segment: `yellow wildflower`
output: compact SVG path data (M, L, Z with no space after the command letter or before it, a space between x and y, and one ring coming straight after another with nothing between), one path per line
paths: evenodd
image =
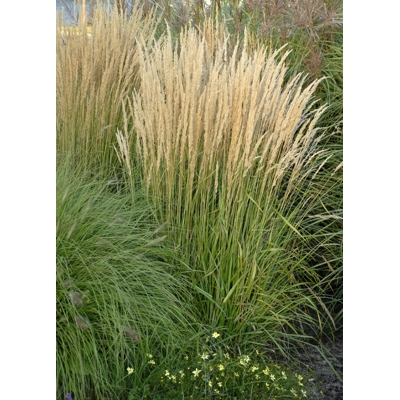
M200 371L197 367L195 371L192 371L192 373L193 373L195 377L199 376L199 375L201 371L201 369Z
M129 367L127 369L128 374L132 374L134 371L134 369Z
M246 355L242 356L240 358L239 364L242 365L247 366L250 361L250 357Z
M219 333L215 332L212 334L213 339L214 338L217 338L221 335Z

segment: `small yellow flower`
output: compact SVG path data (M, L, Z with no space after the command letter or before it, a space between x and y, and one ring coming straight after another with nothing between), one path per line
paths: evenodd
M264 374L267 375L269 374L269 369L267 366L263 371Z
M244 355L240 357L240 359L239 364L243 365L247 365L250 361L250 357L246 355Z
M306 394L306 390L305 392L302 388L301 390L301 394L302 392L303 397L307 397Z
M213 384L212 381L209 381L208 384L211 388Z
M299 381L302 381L303 379L302 375L298 374L295 374L295 375Z
M133 373L134 371L134 369L129 367L128 366L127 371L129 375Z
M209 354L203 352L201 356L202 359L205 360L209 358Z
M234 373L235 377L239 377L239 373L236 372Z
M170 374L170 373L167 369L165 372L165 376L169 376Z
M269 387L269 383L267 382L266 381L265 385L268 389Z
M180 376L182 379L185 375L183 371L181 371L183 370L179 371Z
M201 371L201 369L200 371L197 367L195 371L192 371L192 373L193 373L195 377L199 376L199 375Z
M152 354L147 354L147 356L150 360L151 359L153 358Z
M212 334L213 339L214 338L217 338L221 335L219 333L215 332Z
M155 365L155 361L151 359L148 361L148 364Z
M285 379L286 381L287 377L286 374L283 370L281 373L282 373L283 379Z
M221 363L220 365L219 363L218 368L220 371L224 370L224 367Z
M251 369L251 373L252 371L253 373L257 371L259 368L255 366L254 365Z
M222 385L222 382L218 382L217 386L218 385L220 387L222 387L223 383Z
M273 382L275 379L276 379L274 375L272 374L271 373L270 378Z

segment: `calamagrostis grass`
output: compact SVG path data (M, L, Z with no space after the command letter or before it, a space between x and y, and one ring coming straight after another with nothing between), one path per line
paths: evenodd
M57 103L57 150L62 153L75 149L78 157L84 161L93 160L109 162L111 158L115 163L115 153L112 146L115 142L115 131L124 125L122 109L124 99L140 82L137 72L138 60L136 38L139 34L148 45L154 37L155 21L152 15L144 17L139 7L134 7L129 18L115 9L111 13L100 7L95 7L93 13L91 38L85 34L73 34L66 36L62 33L66 22L59 17L57 21L56 49L57 63L56 99ZM86 24L80 21L78 32L86 32Z
M307 248L302 232L302 224L318 200L318 195L309 191L310 184L329 155L317 146L321 136L317 134L316 124L325 107L316 108L311 98L319 81L304 87L304 77L299 74L286 81L285 50L252 49L248 53L246 42L241 50L237 44L231 51L227 38L216 46L192 28L180 33L179 46L175 46L170 35L157 41L150 47L142 40L139 52L139 59L142 84L129 100L129 114L133 121L135 134L125 129L125 136L130 139L130 147L138 152L148 193L163 204L162 217L172 225L174 239L181 248L192 271L192 282L197 293L202 317L207 323L227 326L232 335L241 335L250 330L267 332L273 342L281 333L286 338L300 326L316 324L306 311L307 307L317 309L317 299L312 300L308 287L320 281L317 272L305 264L305 255L314 250Z

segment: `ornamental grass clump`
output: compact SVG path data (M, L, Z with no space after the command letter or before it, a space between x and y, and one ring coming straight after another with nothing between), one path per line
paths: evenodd
M254 341L269 342L282 349L291 339L303 340L307 326L315 330L320 328L321 304L310 290L321 281L316 270L305 261L313 251L303 227L325 189L312 193L311 187L329 156L328 150L317 147L322 135L316 124L326 107L316 107L312 97L319 81L304 86L305 76L300 74L287 79L285 61L288 54L283 48L275 51L261 47L248 53L245 45L239 52L239 44L230 52L226 40L210 49L205 39L191 28L180 34L179 46L175 46L170 35L155 41L151 46L141 43L139 58L142 85L129 99L128 115L133 120L133 130L124 129L125 142L138 161L136 166L141 169L147 193L159 207L160 218L169 222L171 237L180 248L186 269L190 273L200 320L206 324L225 327L241 343L250 333Z
M58 152L63 153L73 150L79 160L86 163L97 161L108 167L117 162L113 146L116 142L114 134L117 128L122 128L124 124L122 109L125 97L141 84L137 71L138 67L137 38L139 34L148 45L152 41L156 24L154 17L150 12L146 17L138 6L133 7L130 16L120 13L117 8L106 8L99 6L93 8L91 36L87 36L87 24L82 20L75 29L79 34L65 34L66 21L59 16L57 20L56 39L56 93L57 113L56 124Z
M123 398L126 385L142 384L144 369L142 358L151 351L161 360L170 352L179 350L193 334L188 285L183 278L177 279L172 274L173 266L171 252L163 234L151 217L152 213L144 198L139 195L135 197L118 192L94 172L78 168L65 160L57 160L57 243L56 279L57 369L57 396L71 391L76 399L93 398ZM126 378L126 367L134 368L136 373Z

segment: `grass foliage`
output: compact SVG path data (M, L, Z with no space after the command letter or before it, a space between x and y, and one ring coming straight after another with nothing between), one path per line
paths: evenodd
M188 301L189 297L188 287L183 279L174 277L170 251L163 243L165 236L151 220L151 210L143 199L120 195L111 191L113 187L85 171L78 170L65 161L58 165L57 173L57 378L60 391L72 391L80 398L90 394L98 396L119 396L123 386L116 384L125 377L127 366L135 368L135 382L140 381L143 366L141 361L147 353L154 353L161 359L184 345L193 332L190 327L193 323Z

